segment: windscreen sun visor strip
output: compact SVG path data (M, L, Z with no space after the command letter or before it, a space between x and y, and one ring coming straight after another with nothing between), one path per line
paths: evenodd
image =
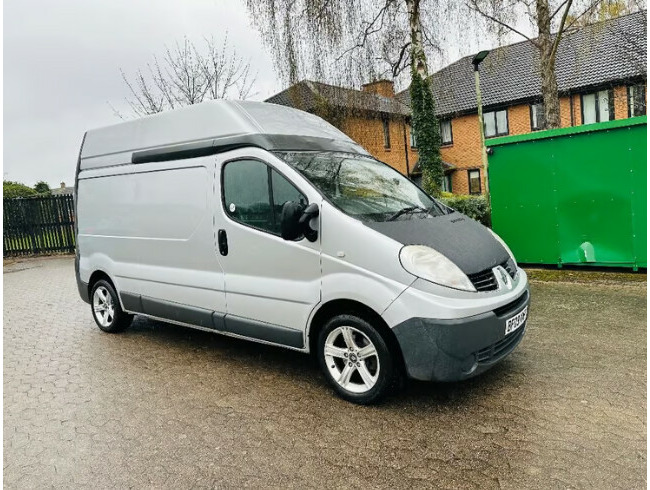
M258 134L244 134L220 138L143 150L132 152L131 163L136 164L193 158L215 154L246 147L258 147L270 151L344 151L362 154L360 147L341 140L305 136Z

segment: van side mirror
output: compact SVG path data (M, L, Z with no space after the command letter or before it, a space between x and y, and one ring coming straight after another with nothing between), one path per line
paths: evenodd
M306 207L301 203L293 201L288 201L283 205L281 215L281 235L284 240L297 240L304 237L313 242L317 239L317 231L311 229L309 225L310 220L319 215L319 209L317 204L313 203Z
M317 231L312 229L310 226L310 221L314 218L319 217L319 206L315 203L310 203L304 210L301 217L299 218L299 222L302 226L305 237L311 242L316 241L317 237Z

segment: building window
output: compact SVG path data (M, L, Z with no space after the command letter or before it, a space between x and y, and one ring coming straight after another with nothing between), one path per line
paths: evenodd
M538 103L534 104L530 104L530 109L531 131L534 131L544 129L546 125L545 122L544 107L543 103Z
M385 149L390 149L390 139L389 124L389 120L386 118L382 120L383 127L384 145Z
M646 114L646 87L645 83L627 87L628 99L628 117L642 116Z
M614 115L613 92L610 90L602 90L597 92L588 94L583 94L581 97L582 115L582 124L589 124L607 121L614 119Z
M469 190L470 194L481 194L481 189L480 170L476 169L468 170Z
M417 143L414 131L413 130L412 126L409 126L410 144L411 148L417 148Z
M447 174L443 176L442 185L442 191L451 193L452 192L452 181L451 174Z
M453 144L453 138L451 120L444 120L440 122L440 129L441 141L442 145L449 145Z
M508 123L507 110L501 110L484 113L484 129L486 138L506 135L509 133L508 128Z

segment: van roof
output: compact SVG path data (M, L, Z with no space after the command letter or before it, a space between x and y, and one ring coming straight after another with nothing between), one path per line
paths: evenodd
M263 102L220 100L213 100L175 110L160 113L142 118L88 131L85 136L80 155L80 170L127 164L195 157L247 146L255 146L270 150L307 150L340 151L368 154L364 149L339 130L319 117L293 108Z

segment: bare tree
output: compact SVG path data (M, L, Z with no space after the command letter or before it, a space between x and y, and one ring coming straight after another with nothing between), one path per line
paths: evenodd
M427 189L434 193L439 190L442 173L437 122L434 103L428 78L427 52L438 53L437 34L443 31L437 21L443 2L455 0L246 0L251 19L272 51L280 77L292 84L311 76L335 83L354 85L385 77L394 78L409 71L417 89L412 91L413 129L418 141L419 158L426 182L430 183Z
M579 19L575 19L573 14L567 15L567 22L572 22L575 20L574 25L582 27L597 22L608 20L632 13L645 8L645 1L641 0L603 0L597 7L589 11Z
M137 71L133 79L129 79L121 69L122 78L130 93L130 97L126 99L134 115L143 116L198 103L208 99L220 99L232 97L240 99L248 98L251 94L256 77L251 71L250 62L243 59L229 46L227 38L220 45L212 38L205 39L203 44L199 46L185 38L181 43L175 43L172 47L166 46L162 58L154 56L153 61L144 68Z
M539 68L541 79L541 89L547 128L560 128L560 108L556 75L556 59L559 46L565 34L603 15L616 16L626 12L641 0L522 0L518 1L508 0L466 0L468 8L488 20L498 36L502 36L507 32L512 32L528 40L538 50ZM529 36L520 25L521 18L525 18L537 29L537 37ZM625 4L625 9L620 5L616 8L612 4Z
M420 73L427 76L426 51L430 56L439 52L439 37L444 35L444 31L436 21L441 5L449 0L246 0L251 20L271 50L278 73L285 82L294 83L303 78L311 78L350 85L358 85L373 79L388 77L393 78L410 71L414 52L419 59Z

